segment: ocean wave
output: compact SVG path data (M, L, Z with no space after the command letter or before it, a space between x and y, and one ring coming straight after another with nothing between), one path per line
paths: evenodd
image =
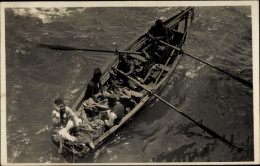
M173 7L167 7L163 8L158 8L157 12L160 13L165 13L171 10L173 10Z
M57 20L58 19L76 14L77 13L82 13L87 8L15 8L11 10L13 11L15 15L26 16L39 18L45 24L50 23Z
M31 142L31 140L28 135L28 134L25 129L25 128L21 127L23 128L18 129L13 133L9 135L8 134L7 142L9 149L8 147L9 152L10 150L9 157L10 162L14 162L18 157L24 154L28 154L28 151L31 149L29 148L28 147ZM18 142L20 144L14 144ZM25 148L26 147L28 148Z

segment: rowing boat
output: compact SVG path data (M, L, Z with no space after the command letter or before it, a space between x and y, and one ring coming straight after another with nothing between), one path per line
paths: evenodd
M155 92L159 91L167 82L173 72L177 66L183 54L180 51L186 39L188 30L191 25L192 21L194 17L194 8L190 7L185 9L178 12L172 17L162 23L169 29L170 39L170 44L176 47L176 49L170 48L167 49L167 55L164 55L165 59L162 61L155 63L151 69L151 74L149 82L141 82L139 77L135 77L131 76L131 80L134 82L136 87L140 89L140 84L142 88L145 87L138 91L144 95L138 100L134 99L135 100L135 104L124 116L120 121L120 122L109 129L102 134L93 141L96 148L92 149L86 144L79 144L76 142L72 142L64 140L61 145L63 150L75 154L79 157L84 157L90 152L94 150L104 143L106 140L114 134L134 116L140 109L145 107L153 97L150 93L146 93L146 90L150 91ZM127 59L136 62L140 62L136 64L143 64L147 62L143 54L135 54L141 52L151 44L151 39L144 34L127 47L124 51L130 52ZM102 72L101 82L103 86L108 88L110 77L111 71L116 68L119 63L119 58L117 55L111 64L111 65ZM85 89L73 105L72 108L76 113L82 111L82 105L84 101ZM57 133L57 129L53 132L52 138L53 142L58 146L60 146L60 140Z

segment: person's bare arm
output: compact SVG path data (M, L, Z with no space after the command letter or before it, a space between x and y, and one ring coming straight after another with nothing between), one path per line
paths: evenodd
M130 71L129 72L124 74L126 76L128 76L134 72L134 66L133 62L129 62L131 63Z
M79 126L78 118L76 114L73 110L68 107L66 107L66 110L71 118L72 118L76 125L77 126Z

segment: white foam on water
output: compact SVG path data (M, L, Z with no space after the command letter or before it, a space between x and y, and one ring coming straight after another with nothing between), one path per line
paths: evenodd
M65 16L69 16L74 14L77 13L81 13L87 8L74 8L73 10L66 8L14 8L12 9L15 15L25 16L34 17L41 19L43 23L48 24L46 23L50 23Z
M187 71L185 74L186 76L190 78L194 78L197 74L190 71Z
M21 151L17 149L12 149L12 159L13 157L12 162L21 154Z
M211 61L215 58L213 54L209 55L211 54L209 54L206 60L206 62L210 62Z
M162 8L158 9L158 12L161 13L166 13L168 11L174 9L171 7L167 7L169 8Z
M75 93L79 91L80 89L81 88L77 88L75 89L70 91L70 93L74 94Z
M106 150L108 154L111 154L112 153L112 149L111 151L108 147Z
M39 135L41 133L45 132L46 131L50 131L51 127L50 129L50 125L46 125L45 127L41 129L37 132L34 134Z
M25 128L22 128L17 130L8 137L8 144L10 144L10 153L11 151L10 161L13 162L21 155L23 154L27 154L30 149L31 148L28 148L28 144L32 143L31 142L31 140L28 135L28 134L25 130ZM19 142L19 144L17 145L12 144L15 142ZM26 146L27 148L25 148Z

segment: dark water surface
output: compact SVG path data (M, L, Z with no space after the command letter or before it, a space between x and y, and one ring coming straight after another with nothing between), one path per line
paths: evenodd
M51 141L51 121L52 101L58 97L63 97L70 107L85 87L86 83L91 79L93 68L98 67L105 68L113 59L113 54L102 54L90 52L52 50L36 47L36 44L53 44L83 48L104 49L114 50L124 48L140 35L147 31L157 18L167 19L180 8L144 8L139 7L131 8L62 8L6 9L6 47L7 101L7 128L8 162L23 163L53 163L72 162L57 153L58 149ZM182 116L173 111L163 103L154 99L129 123L97 150L82 160L75 160L79 162L101 163L150 162L191 162L250 161L254 160L253 145L253 101L252 90L222 73L188 57L184 56L168 83L159 93L165 99L185 113L229 140L234 134L234 143L241 147L245 147L244 151L240 152L213 138ZM184 50L233 74L252 81L252 55L251 12L250 7L196 7L194 22L190 30Z

